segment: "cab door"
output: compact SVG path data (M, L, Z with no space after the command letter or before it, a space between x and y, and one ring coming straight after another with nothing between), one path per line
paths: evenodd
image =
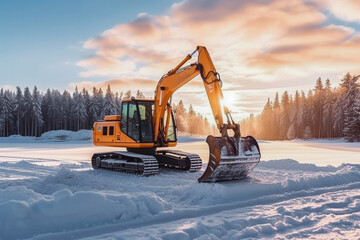
M125 134L130 138L127 141L131 139L136 142L140 142L140 119L139 114L138 107L135 101L130 101L132 102L123 102L122 104L121 125L121 131Z

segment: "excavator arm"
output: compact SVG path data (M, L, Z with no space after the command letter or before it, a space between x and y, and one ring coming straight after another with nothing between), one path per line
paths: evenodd
M206 48L202 46L198 46L194 52L186 56L184 60L162 77L158 83L155 93L153 122L154 124L154 141L157 146L167 146L167 139L171 110L171 98L174 92L190 81L198 75L201 76L210 104L217 127L221 134L221 137L216 137L209 135L206 140L209 146L209 160L208 165L203 174L198 180L200 182L207 182L238 179L246 176L258 164L260 157L260 152L259 147L255 139L250 136L241 139L239 124L235 124L227 107L222 104L223 94L221 88L222 83L209 54ZM184 67L182 66L198 51L198 61ZM229 129L234 130L234 134L231 138L228 134ZM223 116L226 115L226 124ZM164 115L167 109L167 116Z
M221 88L222 83L219 75L216 70L209 54L206 48L202 46L198 46L194 52L186 56L184 60L173 69L163 76L158 83L155 93L155 98L154 102L155 106L154 111L154 121L155 137L154 141L161 146L166 144L168 130L171 111L167 111L168 115L165 116L166 109L171 109L171 104L168 104L174 92L200 74L206 91L217 127L221 133L227 133L227 129L238 129L231 116L227 107L222 105L223 94ZM181 67L198 51L198 61L182 68ZM224 124L223 114L225 114L227 118L227 124ZM236 133L240 136L240 132Z

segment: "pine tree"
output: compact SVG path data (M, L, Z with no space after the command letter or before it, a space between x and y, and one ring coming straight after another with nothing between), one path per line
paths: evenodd
M74 130L79 130L84 126L87 119L87 114L85 102L83 95L80 93L79 92L77 87L76 86L75 91L73 94L73 98L74 104L72 110L73 116L76 124L72 127L74 127Z
M43 119L41 109L41 96L36 86L34 86L32 97L33 100L32 105L32 124L33 122L32 131L32 136L39 136L41 131L39 130L42 128L43 124Z
M28 87L25 87L24 92L24 135L26 136L30 136L31 134L32 119L33 111L33 102L32 98L31 93Z
M299 121L300 103L300 95L298 91L296 91L294 101L292 105L294 106L291 108L291 112L290 121L294 128L294 131L295 137L300 137Z
M117 111L117 107L114 101L114 95L111 91L110 86L109 84L108 87L106 91L104 102L104 106L103 106L101 115L103 116L108 115L116 115Z
M332 91L331 84L329 79L327 79L326 82L324 90L324 100L323 113L322 122L323 132L325 133L324 137L328 138L332 138L333 136L333 113L334 99Z
M353 76L347 83L346 87L348 87L348 90L345 98L344 119L344 129L343 131L345 139L350 142L357 141L359 129L358 128L358 112L356 111L357 105L357 101L359 93L359 88L358 90L359 85L357 81L360 76Z
M287 134L287 138L290 140L294 139L296 136L294 124L291 124L291 125L288 130Z
M176 119L177 127L180 132L187 132L188 130L187 119L187 115L186 110L182 101L183 100L180 100L177 106L174 107L176 115Z
M67 91L65 90L62 95L61 98L62 103L60 108L60 112L64 115L60 118L62 119L61 128L67 130L71 130L72 124L72 111L73 99L71 98L71 94Z
M145 99L146 98L144 94L139 90L137 90L136 94L136 98Z
M281 126L280 129L281 136L280 134L281 139L285 139L288 137L286 136L290 125L290 99L287 91L286 90L282 96L281 105L280 125Z
M84 87L81 93L84 99L86 111L87 119L84 128L88 129L92 127L94 122L92 122L90 116L89 118L90 112L91 102L91 98L88 92Z
M93 94L90 100L91 101L89 111L89 118L92 123L93 123L100 119L100 115L97 113L101 111L101 107L100 105L101 101L100 100L98 91L96 87L93 87Z
M274 135L274 140L279 140L280 138L280 133L279 135L280 129L280 105L278 92L276 92L276 94L273 105L273 119L274 123L273 127Z
M9 91L5 91L0 97L2 98L1 100L0 119L0 124L1 136L9 136L9 131L12 114L12 109L10 92Z
M47 131L48 131L53 128L52 123L51 113L51 109L52 95L50 89L47 89L47 91L45 95L42 99L41 104L41 108L43 116L44 126L44 130Z
M131 97L131 90L129 90L125 93L124 98L125 99L130 99Z
M16 132L19 136L20 132L20 126L22 122L23 112L23 97L22 92L19 86L17 86L16 89L15 103L14 109L14 113L17 115L15 116L16 122L16 128L17 132Z
M117 115L121 115L120 111L121 109L121 95L120 97L118 92L117 91L115 97L116 113Z
M349 125L349 128L352 129L353 140L356 141L360 142L360 93L358 93L358 94L355 101L354 106L354 117Z
M104 106L104 99L103 92L101 88L99 88L99 90L97 94L97 101L99 102L95 103L98 105L98 110L97 114L99 118L100 119L104 119L105 115L104 115L102 110Z
M305 119L305 121L306 125L310 127L311 133L311 137L315 136L314 135L315 129L315 121L316 121L314 113L314 98L313 91L311 90L309 90L306 102Z
M299 113L297 121L297 123L299 127L299 138L304 138L303 133L304 135L304 130L306 126L307 118L307 101L306 96L304 92L305 91L301 91L299 107Z
M304 139L308 139L312 138L312 131L310 126L308 126L305 128L304 135Z
M322 124L324 101L324 90L321 78L319 77L316 82L316 85L314 91L314 103L313 101L314 111L313 121L314 129L314 136L315 138L319 138L323 137L322 131Z
M271 130L273 125L273 118L272 113L273 109L272 108L272 104L270 100L270 98L268 98L268 100L261 115L261 123L262 121L261 128L261 134L263 139L272 139L272 134Z

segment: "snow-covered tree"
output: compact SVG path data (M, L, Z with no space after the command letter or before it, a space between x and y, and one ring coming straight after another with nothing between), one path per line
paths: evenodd
M129 90L125 93L123 98L126 99L130 99L131 97L131 90Z
M137 90L136 94L136 98L138 98L145 99L146 98L144 94L139 90Z
M8 136L9 134L9 129L12 116L12 109L10 92L8 91L6 91L2 93L0 97L1 99L0 119L0 129L2 133L0 134L3 136Z
M313 118L314 124L313 123L314 129L314 136L315 138L319 138L323 136L322 133L322 121L323 115L324 95L324 90L321 78L319 77L316 82L316 85L314 91L314 95L313 104L314 114Z
M24 92L24 134L25 136L29 136L32 134L31 131L32 119L33 111L32 102L33 102L32 98L31 93L28 87L25 87Z
M288 130L287 134L287 138L290 140L294 139L296 136L296 134L294 124L291 124L291 125Z
M312 134L311 127L309 126L307 126L304 131L304 139L308 139L312 138Z
M324 137L329 138L333 137L333 128L332 123L334 119L333 115L334 103L334 95L332 91L331 84L329 79L327 79L326 82L324 90L324 100L322 122L322 126L324 134Z
M114 94L111 92L110 85L108 85L106 92L101 115L103 116L108 115L116 115L117 113L117 107L114 100Z
M33 100L32 105L32 123L33 121L32 134L34 136L39 136L41 131L40 129L42 128L43 124L43 119L41 109L41 96L36 86L34 86L32 97Z
M75 118L76 124L74 127L75 130L80 130L84 126L88 116L87 114L84 96L80 93L78 91L77 86L73 95L74 104L72 110L74 118Z
M358 106L359 85L357 82L359 76L354 76L348 81L347 82L346 87L348 88L347 91L345 99L344 118L344 131L343 129L344 136L347 141L357 141L357 140L359 136L358 113L357 104Z
M16 122L16 128L17 132L16 132L19 136L20 132L20 128L21 122L23 115L23 97L21 89L17 85L16 89L16 93L14 105L14 110Z

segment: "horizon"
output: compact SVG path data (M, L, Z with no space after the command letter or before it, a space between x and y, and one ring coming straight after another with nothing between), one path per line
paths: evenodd
M29 2L21 1L1 1L0 6L0 29L3 34L0 40L0 87L14 90L16 86L25 87L37 86L41 92L51 89L74 91L76 85L80 89L92 86L103 87L110 84L114 92L141 90L147 97L152 97L157 82L164 73L171 69L199 45L206 46L212 57L215 67L222 77L225 98L232 104L231 109L235 119L240 120L248 117L252 112L256 115L261 112L269 96L272 100L276 92L282 93L286 90L292 95L296 90L308 92L312 88L318 76L324 81L329 78L333 87L337 86L343 76L348 72L353 75L360 74L360 56L353 53L360 49L360 19L359 15L360 3L354 0L336 1L319 0L293 1L276 0L272 1L206 1L196 0L172 1L158 0L150 3L144 0L127 3L110 0L105 3L96 0L88 1L66 1L61 4L45 1ZM186 107L192 103L194 109L210 119L211 111L201 81L198 77L174 94L174 103L182 99Z

